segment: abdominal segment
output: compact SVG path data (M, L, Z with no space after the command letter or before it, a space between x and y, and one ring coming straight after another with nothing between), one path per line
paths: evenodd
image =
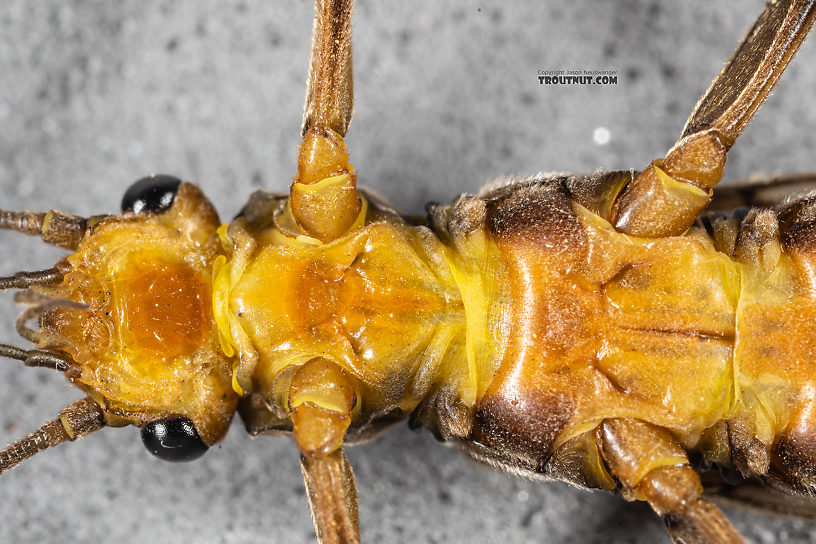
M786 243L785 223L773 211L752 212L745 219L722 217L699 223L682 236L648 239L619 234L607 221L589 209L594 203L585 195L572 196L564 178L517 184L483 195L489 206L487 219L508 272L512 306L503 322L511 331L499 370L477 407L470 447L477 456L535 473L549 473L565 463L585 462L581 484L609 487L592 434L603 421L618 418L636 419L668 430L687 450L698 451L708 460L736 466L745 474L764 474L775 461L775 453L793 429L800 433L816 383L816 294L814 245ZM810 433L816 432L815 421L807 424ZM802 222L815 215L799 213Z

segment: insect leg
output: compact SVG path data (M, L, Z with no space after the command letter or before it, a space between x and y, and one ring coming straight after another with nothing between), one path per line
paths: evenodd
M351 30L351 16L353 0L316 0L313 45L297 172L290 189L290 205L293 216L304 233L325 243L335 239L350 229L360 215L360 205L356 189L356 173L350 163L344 140L353 112L353 88Z
M11 444L0 452L0 474L10 469L41 451L64 442L78 439L103 428L106 424L103 411L98 404L89 398L86 398L71 404L60 412L58 418L45 423L35 432Z
M293 426L295 440L301 452L301 465L318 540L322 544L346 544L359 543L359 526L356 483L349 463L341 447L344 435L351 421L352 411L356 403L356 394L348 378L336 365L325 359L317 358L306 363L295 373L289 386L288 403Z
M701 496L703 489L698 475L690 466L685 452L679 443L666 431L641 421L632 419L608 419L603 422L599 430L604 456L609 470L622 484L626 493L636 499L647 501L663 519L673 540L687 544L718 543L726 544L745 542L721 511Z
M353 88L351 30L351 16L354 0L316 0L312 50L306 102L302 127L302 137L313 127L329 128L342 137L346 135L353 111Z
M698 103L688 120L682 136L664 158L654 161L625 187L615 200L612 222L618 231L644 237L662 237L682 234L692 225L700 211L709 203L713 187L720 180L727 152L769 95L811 28L816 17L816 0L778 0L768 4L721 72Z

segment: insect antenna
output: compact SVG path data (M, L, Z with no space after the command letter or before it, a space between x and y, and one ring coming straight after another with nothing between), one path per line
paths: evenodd
M64 276L63 271L56 267L35 271L20 271L10 276L0 277L0 290L15 289L25 289L37 285L53 285L61 282Z
M45 212L18 211L0 210L0 229L10 230L40 237L46 243L67 249L76 250L88 227L88 219L56 210Z
M8 446L0 452L0 475L41 451L67 441L73 441L103 428L106 424L103 409L95 402L87 397L71 404L59 412L58 418L46 422L36 431Z
M56 350L47 350L37 349L27 350L14 346L6 344L0 344L0 357L5 357L21 361L28 367L48 368L62 372L66 372L74 368L74 363L70 355L64 352Z

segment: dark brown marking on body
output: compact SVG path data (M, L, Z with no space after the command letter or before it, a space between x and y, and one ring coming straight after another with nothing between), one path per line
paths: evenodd
M520 460L523 464L543 467L553 451L553 443L558 434L571 419L574 409L573 401L563 393L556 391L517 390L505 389L499 393L487 396L477 407L475 415L474 424L470 439L485 445L488 449L501 452L503 457L509 457Z
M783 478L797 490L812 493L816 492L816 434L813 422L813 394L807 395L800 402L800 407L789 425L777 442L772 452L771 462L776 470L780 472Z
M623 398L635 399L648 402L650 399L639 391L637 387L632 387L631 384L624 383L614 374L602 366L596 359L595 363L588 365L590 369L598 375L602 377L611 389Z
M754 423L743 419L732 419L727 423L728 438L730 449L730 464L738 470L743 477L748 478L766 474L770 465L770 459L768 449L757 437Z
M750 210L740 225L737 240L737 247L754 246L760 247L778 238L779 234L779 226L776 214L773 210L755 208Z
M782 471L788 481L796 485L800 490L812 492L816 491L816 438L803 434L786 434L780 439L774 452L774 465Z
M816 195L811 195L787 204L779 210L778 216L782 242L787 249L791 249L801 252L811 253L816 252Z
M620 283L628 280L631 275L631 272L636 269L637 263L627 262L622 266L607 279L604 280L599 287L599 289L602 293L609 285Z
M524 245L531 245L542 250L548 250L556 254L580 251L586 246L586 236L582 226L573 210L571 196L560 181L550 181L515 187L515 191L489 203L487 214L487 224L492 234L499 242L503 241ZM491 195L484 195L489 199Z

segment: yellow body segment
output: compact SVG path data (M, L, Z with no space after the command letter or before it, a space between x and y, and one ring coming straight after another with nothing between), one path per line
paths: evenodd
M82 369L73 381L113 415L108 424L139 424L170 415L185 415L194 421L201 436L208 444L218 442L228 428L237 400L229 385L231 366L218 347L218 338L212 310L212 266L216 255L213 241L217 220L214 210L193 185L183 185L176 206L163 215L104 218L66 262L71 267L60 285L42 288L43 294L57 301L41 320L42 336L39 347L57 347L69 353ZM80 307L61 307L58 300L71 300Z
M287 201L260 195L245 215L220 228L213 214L198 229L180 230L175 223L202 206L199 194L183 195L167 214L136 219L126 216L102 221L68 260L70 269L61 285L39 289L48 296L65 298L81 305L51 309L43 318L43 346L60 346L82 366L75 380L123 423L139 423L179 413L191 418L209 444L222 438L239 396L247 398L240 411L251 431L291 430L293 420L317 412L337 423L337 436L409 415L445 438L459 438L480 457L518 460L535 472L544 470L537 462L558 451L579 452L584 464L582 484L613 487L591 434L606 420L632 418L667 430L685 448L722 461L721 425L739 425L750 446L770 453L786 429L810 424L803 402L814 395L813 341L816 336L816 298L810 253L781 247L778 233L759 243L733 239L731 255L722 251L727 242L697 227L681 236L645 239L623 234L553 182L521 184L433 209L430 226L410 226L399 216L363 201L367 220L329 244L286 230ZM323 385L314 376L334 376Z
M330 244L318 246L275 243L277 236L258 236L262 240L238 282L230 291L228 308L223 310L237 317L261 359L255 374L255 386L272 401L285 389L275 382L286 370L320 356L334 362L358 380L360 403L357 410L374 411L397 408L405 413L413 410L435 384L456 382L463 393L475 398L479 380L486 379L475 366L469 366L478 343L482 351L497 347L472 338L469 343L466 314L469 310L468 294L461 291L458 283L473 273L451 263L449 250L424 229L423 233L403 225L375 221Z
M488 226L489 217L466 232L437 234L393 220L373 221L328 245L297 242L273 226L253 234L257 241L215 317L241 324L232 344L250 343L258 358L252 388L284 414L290 409L285 400L293 369L318 357L334 362L357 381L355 417L367 422L372 415L396 410L407 415L438 389L454 390L456 401L471 416L497 398L512 398L542 412L566 411L549 448L555 449L598 427L605 418L634 418L668 429L686 448L704 447L704 436L721 421L739 420L749 424L768 451L789 422L796 397L813 375L807 338L816 338L811 319L800 319L816 311L812 292L803 289L791 256L775 241L763 249L764 260L734 258L720 251L711 236L698 227L678 237L648 239L620 234L608 222L574 201L570 209L577 236L571 245L564 243L562 229L528 234L550 220L543 216L507 233ZM479 442L474 434L458 437Z
M673 542L733 544L745 540L703 492L778 511L814 517L816 489L816 191L791 197L771 209L762 193L816 182L816 174L771 177L715 194L730 149L772 91L816 20L816 0L771 0L694 109L677 143L642 171L542 174L526 179L506 179L475 196L463 195L448 205L428 204L426 217L404 217L359 187L345 141L353 109L351 21L354 0L318 0L297 168L286 196L256 191L235 219L224 224L197 187L172 176L152 174L135 182L123 195L120 215L83 217L55 210L44 212L0 210L0 228L33 235L73 253L52 267L0 277L0 289L20 289L14 300L26 306L15 326L34 349L0 343L0 354L29 366L55 369L88 395L27 436L0 450L0 474L43 450L110 426L137 425L147 451L166 461L193 461L224 438L237 411L250 435L290 433L298 450L316 537L321 544L360 544L357 487L343 445L366 439L401 418L413 428L425 426L441 441L456 440L474 457L515 474L616 491L628 499L646 501L663 520ZM616 84L614 73L591 81ZM702 211L732 209L730 217ZM411 146L393 148L410 158ZM384 125L386 137L400 132Z

